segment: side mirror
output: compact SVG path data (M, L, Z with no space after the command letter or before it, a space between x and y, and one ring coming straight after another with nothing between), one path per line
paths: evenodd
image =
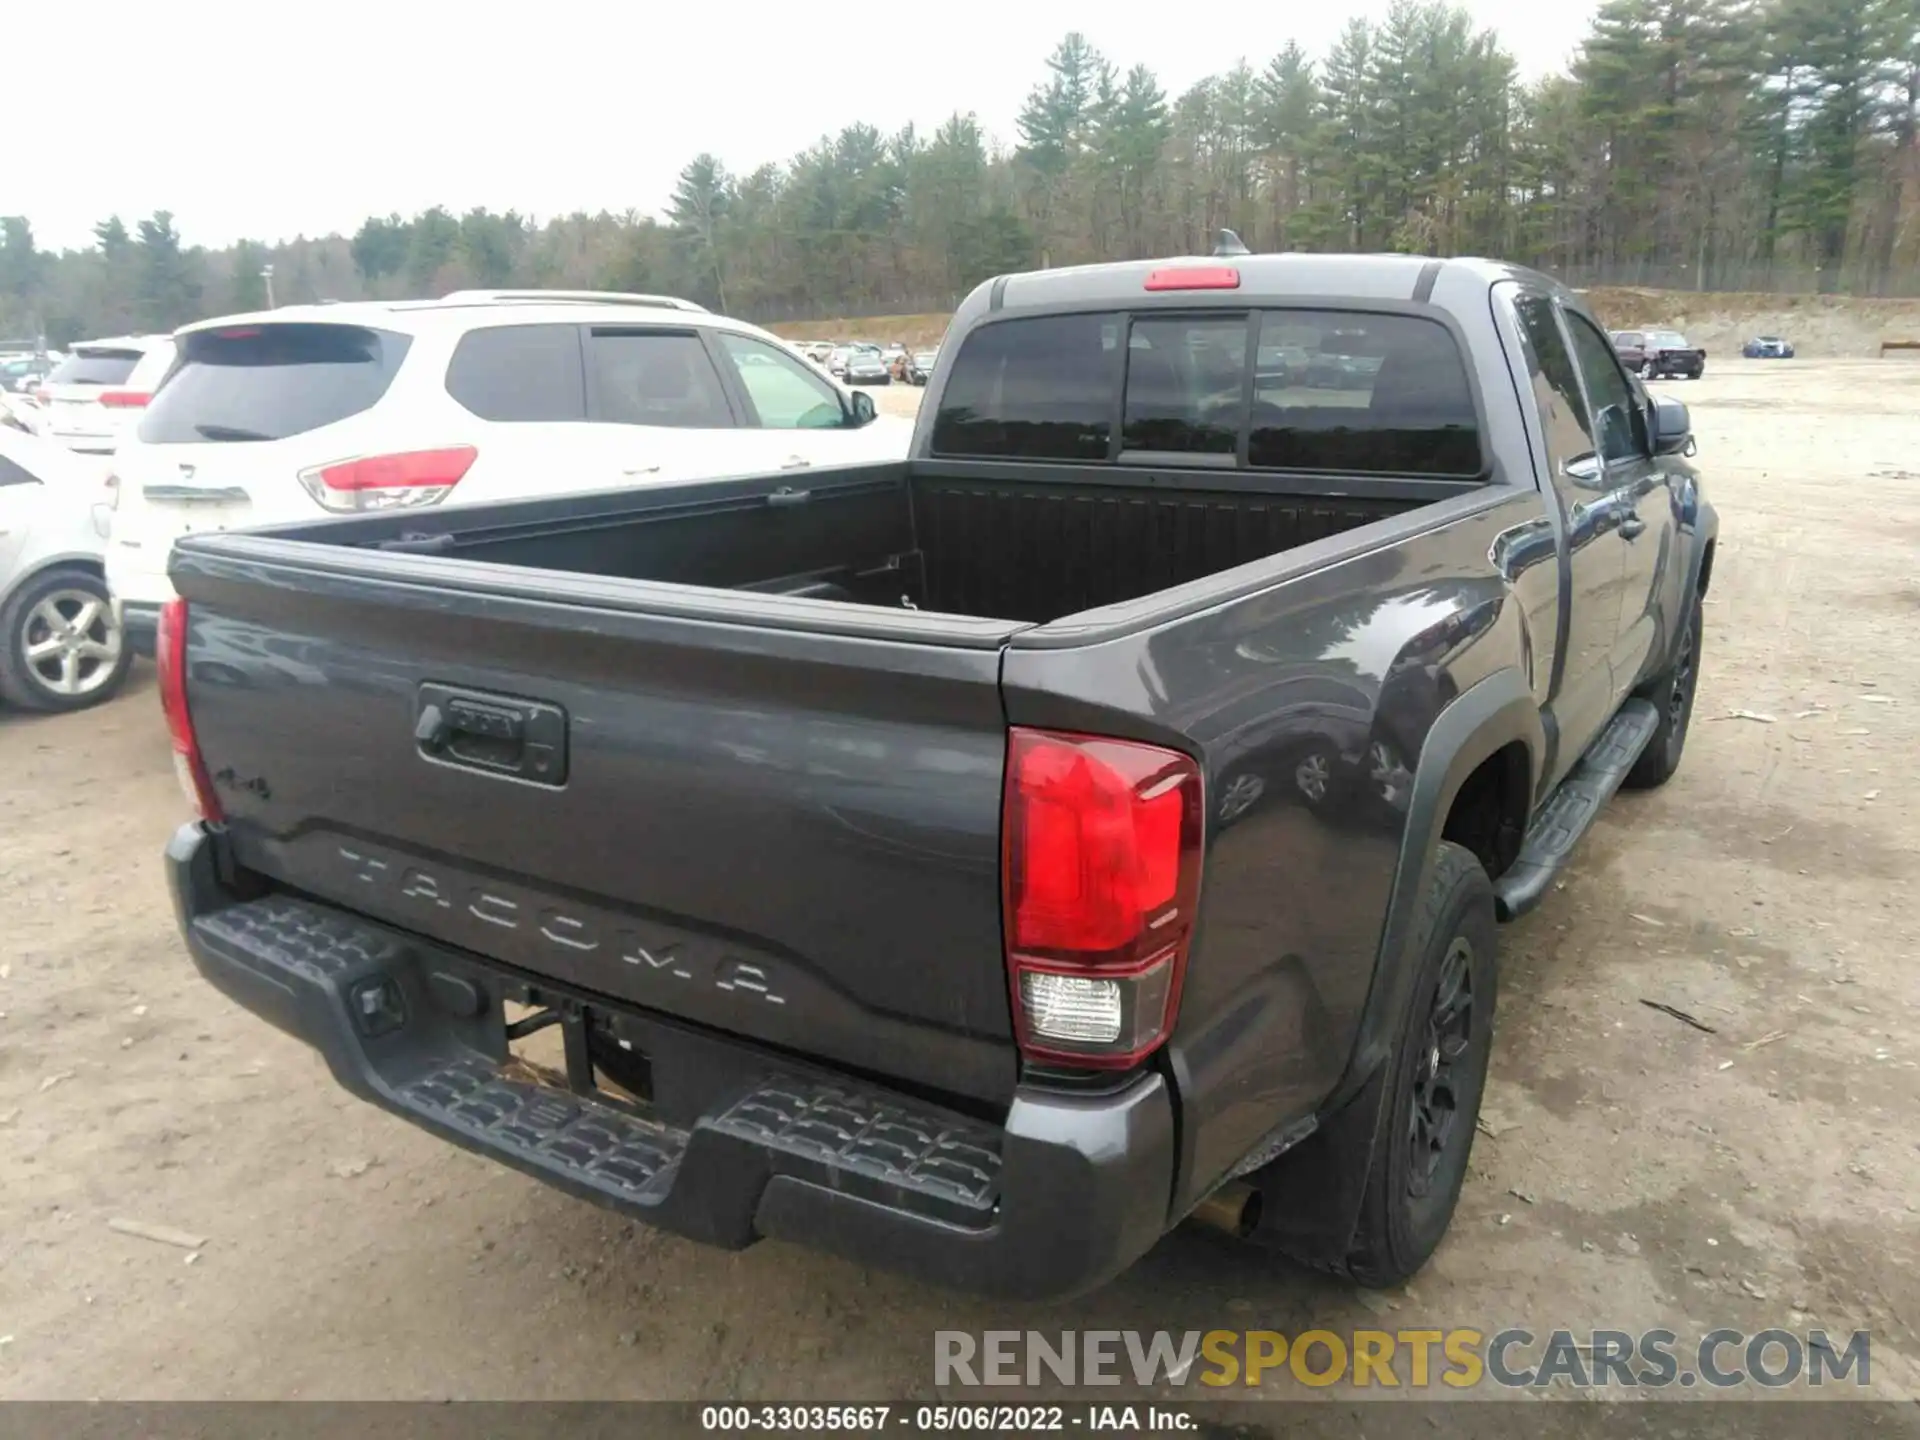
M877 408L871 395L865 391L857 390L852 392L850 399L850 423L853 428L863 427L873 422L877 415Z
M1653 429L1654 451L1658 455L1692 454L1693 440L1689 411L1683 402L1665 397L1656 397L1654 402Z

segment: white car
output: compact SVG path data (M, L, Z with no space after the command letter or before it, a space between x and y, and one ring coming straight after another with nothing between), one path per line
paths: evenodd
M577 292L469 291L436 301L368 302L295 307L199 323L176 332L178 359L112 465L113 522L107 576L135 649L150 654L160 606L173 595L165 572L172 543L182 533L300 520L328 512L459 504L905 458L912 422L877 414L870 398L841 389L772 334L680 299Z
M109 699L124 681L131 658L110 603L101 565L109 518L97 467L53 444L11 427L0 426L0 700L17 707L45 711L75 710Z
M32 392L42 412L37 433L79 453L105 456L114 453L122 436L135 424L174 359L173 343L167 336L132 336L78 343Z

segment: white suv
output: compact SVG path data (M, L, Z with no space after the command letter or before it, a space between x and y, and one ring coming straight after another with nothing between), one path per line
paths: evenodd
M289 521L334 512L478 502L906 457L912 422L877 415L871 399L838 386L777 337L680 299L578 292L467 291L436 301L307 305L204 322L177 331L178 358L111 468L113 518L106 573L131 644L149 654L161 604L173 595L165 571L172 543L182 533Z
M131 336L78 343L33 392L40 408L38 434L80 454L111 455L138 419L174 360L174 342L167 336Z

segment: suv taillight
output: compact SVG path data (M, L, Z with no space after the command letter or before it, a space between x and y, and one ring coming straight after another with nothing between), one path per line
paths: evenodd
M113 409L130 409L147 407L152 397L150 392L129 390L104 390L96 397L103 407Z
M439 502L454 488L477 458L477 449L469 444L428 450L352 458L302 471L297 478L314 500L329 511L346 512L426 506Z
M1174 1025L1200 888L1204 814L1201 776L1193 760L1179 752L1141 743L1015 727L1010 733L1003 801L1003 918L1016 1038L1024 1056L1053 1064L1102 1069L1131 1067L1163 1043Z
M188 704L186 686L186 659L187 601L177 597L166 601L161 608L156 638L155 658L162 705L167 721L176 772L183 790L203 820L218 822L225 818L197 742Z

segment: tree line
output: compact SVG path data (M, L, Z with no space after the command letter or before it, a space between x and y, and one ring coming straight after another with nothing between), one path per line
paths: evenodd
M1920 0L1604 0L1568 71L1526 81L1497 35L1451 4L1398 0L1382 21L1353 20L1324 56L1290 45L1260 66L1243 61L1172 96L1144 63L1124 68L1074 32L1056 46L1003 146L970 114L955 114L928 133L855 124L780 163L737 174L710 153L688 163L663 216L604 212L546 219L480 210L369 217L353 235L211 248L185 246L170 214L99 223L92 247L55 253L37 248L27 216L0 218L0 334L37 324L53 339L169 327L206 314L301 300L413 297L472 287L614 288L682 294L729 312L767 320L942 309L980 279L1011 269L1207 250L1217 228L1233 228L1256 250L1388 250L1497 256L1537 265L1578 283L1920 294Z

